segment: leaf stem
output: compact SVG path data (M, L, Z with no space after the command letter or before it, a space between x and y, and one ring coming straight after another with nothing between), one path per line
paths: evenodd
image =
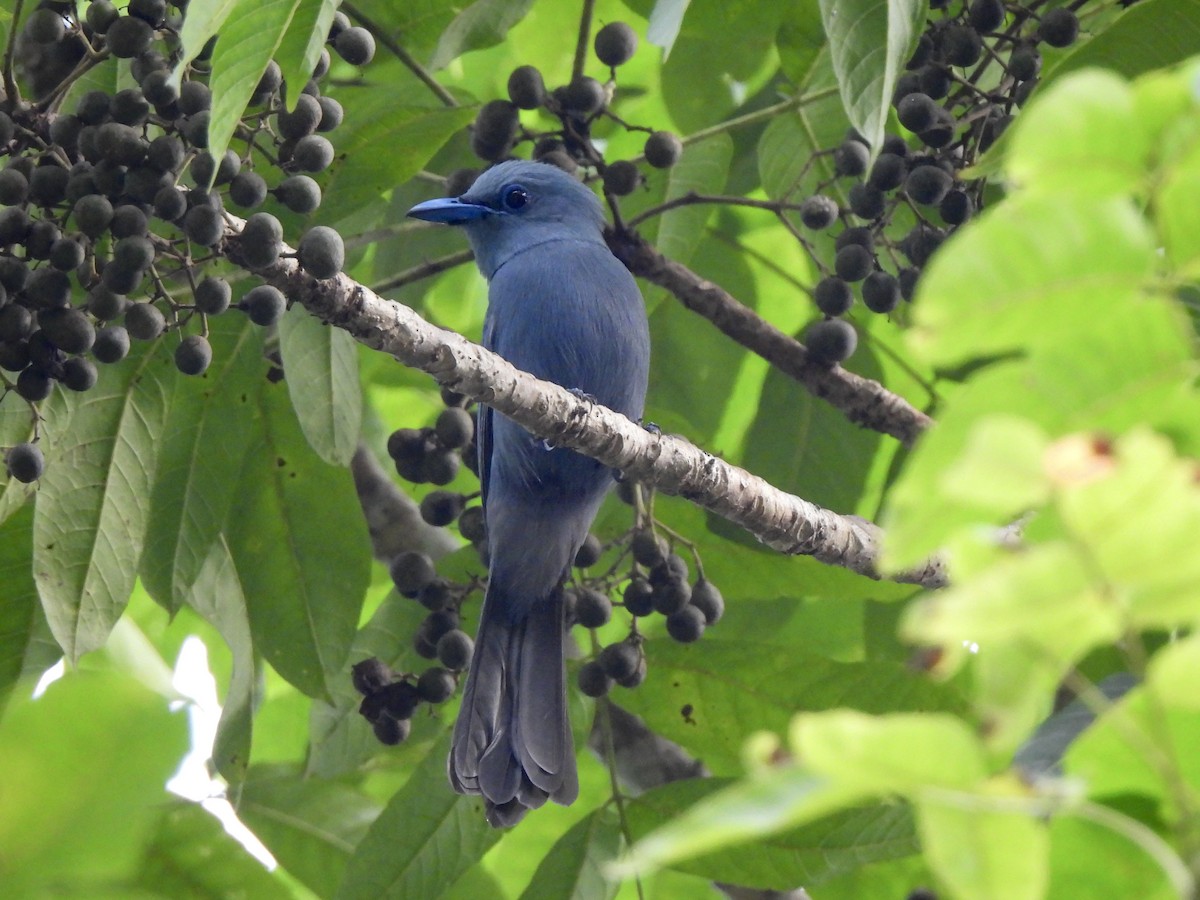
M15 109L20 100L20 93L13 76L13 60L24 0L15 0L11 21L11 28L5 50L3 65L3 83L10 109Z
M594 8L594 0L584 0L581 15L578 35L572 69L572 80L577 79L582 76L587 54L590 34L590 29Z

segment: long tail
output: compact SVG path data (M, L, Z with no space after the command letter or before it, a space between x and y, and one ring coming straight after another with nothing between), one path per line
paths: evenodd
M494 828L516 824L529 809L540 807L548 798L567 806L578 796L578 783L566 698L564 663L564 608L557 591L546 600L534 604L526 616L513 621L508 613L513 607L490 586L484 603L460 712L456 723L448 763L448 776L456 792L484 796L488 821Z

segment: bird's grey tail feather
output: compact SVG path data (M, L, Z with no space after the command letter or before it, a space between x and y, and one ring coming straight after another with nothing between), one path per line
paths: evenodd
M516 823L528 809L539 807L548 798L565 805L577 798L578 784L566 700L564 669L564 607L556 591L549 599L534 604L525 618L511 622L504 611L512 606L499 601L489 588L478 628L474 653L448 759L448 776L456 792L483 795L487 804L489 822L499 827Z

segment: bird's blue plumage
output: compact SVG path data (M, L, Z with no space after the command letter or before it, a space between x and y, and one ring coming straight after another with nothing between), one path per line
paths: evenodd
M483 795L490 823L507 826L548 798L570 804L578 791L564 680L565 626L560 587L612 481L612 472L595 461L567 449L551 449L510 420L484 407L479 420L480 467L490 556L489 582L448 765L450 780L457 791ZM599 201L587 187L560 170L545 164L513 161L488 169L463 197L419 204L410 215L464 226L490 289L483 344L516 366L540 378L589 395L601 403L636 420L642 415L649 361L648 329L642 299L632 276L609 251L602 237L603 217Z

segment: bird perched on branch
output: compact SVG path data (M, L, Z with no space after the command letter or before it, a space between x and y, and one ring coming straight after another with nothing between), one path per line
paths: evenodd
M549 798L566 806L579 792L566 696L564 654L567 624L562 599L562 584L613 479L610 469L567 448L552 448L500 414L481 406L478 431L479 463L490 562L489 581L448 763L448 776L456 792L483 795L489 823L498 827L511 825ZM577 179L548 164L509 160L485 171L463 196L425 201L409 211L410 217L463 226L490 291L482 344L521 370L584 394L635 420L642 415L649 365L649 334L644 305L634 279L603 242L603 212L597 196Z

